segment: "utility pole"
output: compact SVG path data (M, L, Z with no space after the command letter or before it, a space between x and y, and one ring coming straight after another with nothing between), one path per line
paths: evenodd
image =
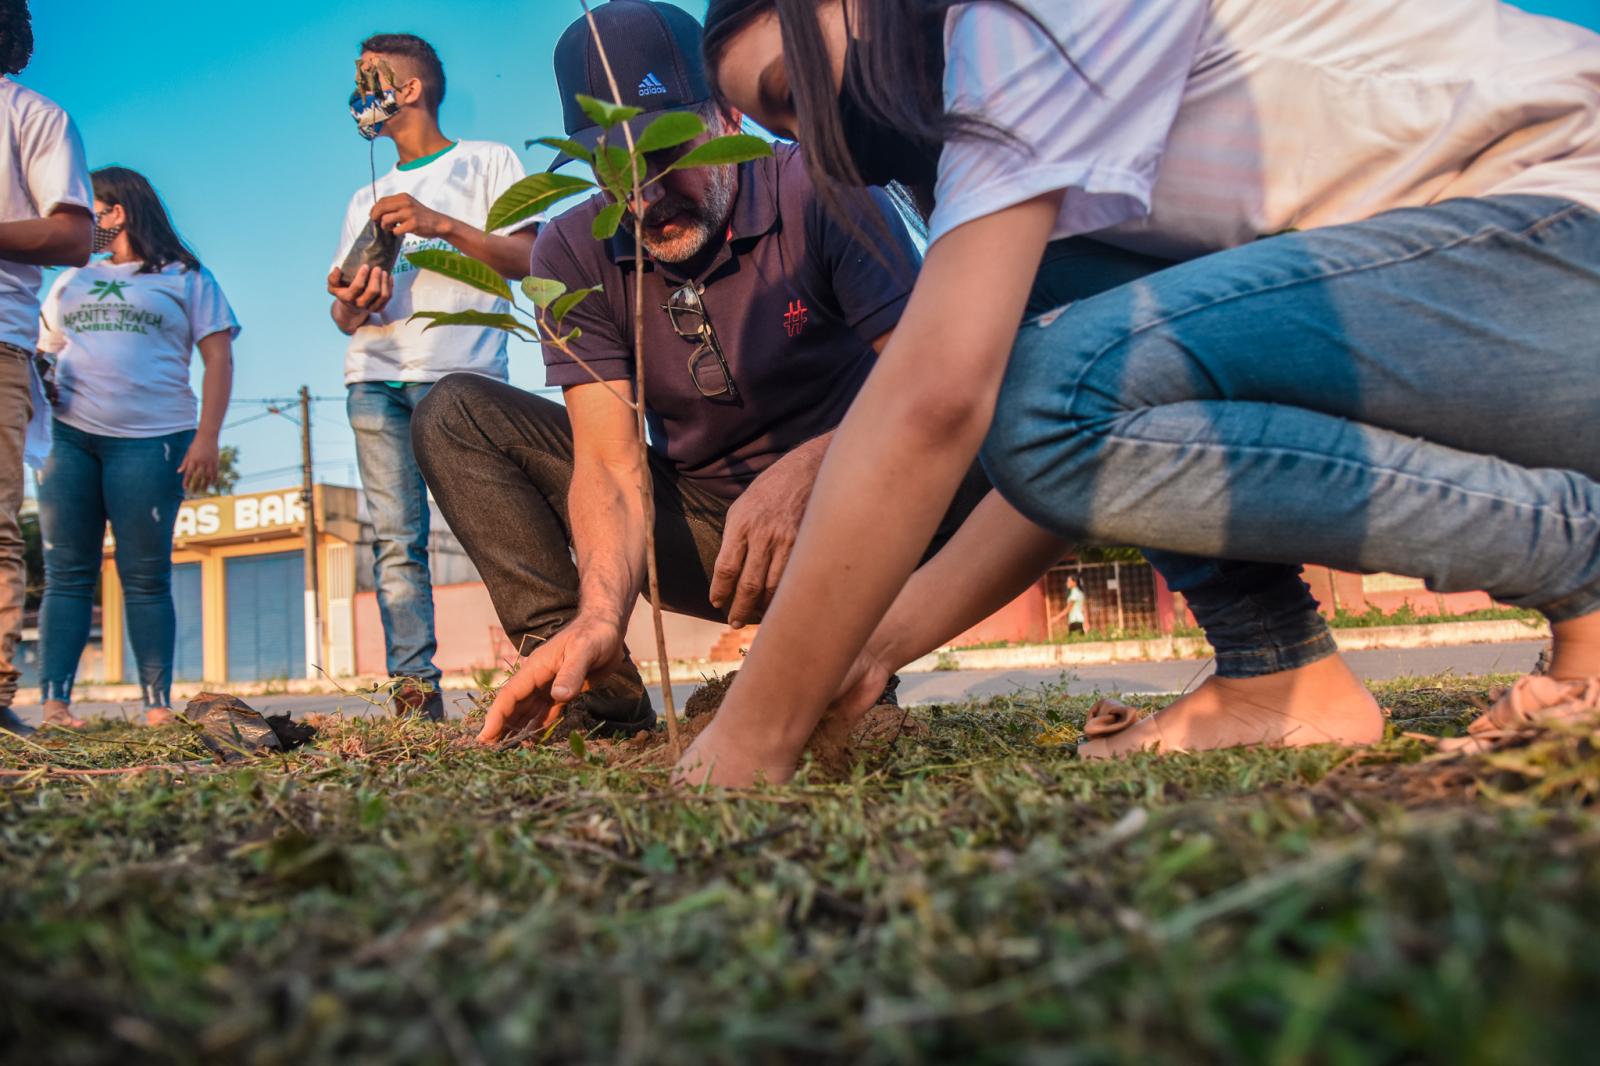
M322 628L318 558L318 537L316 523L311 436L310 388L304 385L299 389L302 463L303 470L302 493L305 527L304 567L305 577L304 626L305 632L306 676L313 679L318 678L322 665Z

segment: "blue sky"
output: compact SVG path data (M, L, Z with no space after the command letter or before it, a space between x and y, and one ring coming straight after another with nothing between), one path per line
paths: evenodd
M518 149L528 137L560 134L562 117L550 62L555 40L581 9L575 0L405 0L388 6L352 0L288 0L250 5L212 0L157 0L142 4L32 0L36 56L19 80L58 101L71 112L84 135L91 167L119 163L143 171L162 193L179 227L223 285L245 328L237 347L236 397L286 396L304 383L318 396L342 396L343 337L331 326L323 284L349 197L368 174L368 154L345 109L358 42L372 32L414 32L429 39L442 55L449 82L441 123L449 136L503 141ZM298 429L284 418L262 417L229 429L223 442L240 445L245 492L275 488L297 481ZM319 480L355 485L354 448L341 403L322 403L313 411ZM1529 0L1519 6L1600 29L1600 0ZM542 365L532 347L512 342L512 381L526 387L542 385ZM229 421L238 424L262 412L262 405L239 403ZM546 165L548 151L538 148L522 154L530 170ZM393 146L378 142L379 171L393 164ZM678 6L702 16L705 0L683 0Z

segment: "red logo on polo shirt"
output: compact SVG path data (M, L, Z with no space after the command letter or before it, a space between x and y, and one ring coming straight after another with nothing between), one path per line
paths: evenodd
M791 337L796 337L802 332L806 324L808 315L808 309L801 299L788 302L788 309L784 317L784 323L787 334Z

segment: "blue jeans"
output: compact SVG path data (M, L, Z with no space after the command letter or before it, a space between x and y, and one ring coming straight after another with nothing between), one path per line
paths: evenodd
M1251 676L1307 664L1333 650L1296 569L1302 562L1418 576L1440 593L1477 589L1562 622L1600 609L1600 225L1600 213L1559 199L1516 196L1459 200L1387 213L1360 223L1280 236L1152 273L1025 322L1007 370L983 461L997 488L1029 518L1065 536L1144 546L1206 626L1224 676Z
M52 449L41 474L38 491L46 576L40 619L42 699L70 702L77 667L88 639L95 588L101 570L103 537L108 519L115 539L115 560L124 598L126 623L147 708L169 706L176 624L171 589L172 534L184 490L178 469L195 434L191 431L151 438L127 438L90 434L55 420Z
M361 382L348 387L347 410L356 441L358 465L374 533L374 557L377 599L385 637L387 667L391 676L411 677L437 684L441 673L432 662L437 648L428 552L430 517L427 489L411 448L412 413L431 388L430 383L413 383L395 387L382 382Z

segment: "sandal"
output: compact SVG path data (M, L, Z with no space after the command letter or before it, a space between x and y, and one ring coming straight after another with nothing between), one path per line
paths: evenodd
M1099 701L1090 708L1083 732L1084 737L1088 739L1100 739L1118 734L1133 726L1141 717L1137 710L1116 700L1107 698Z
M1520 679L1508 689L1501 692L1492 706L1469 725L1467 736L1437 739L1437 746L1441 752L1476 754L1494 750L1512 740L1527 738L1546 725L1600 717L1600 677L1574 681L1562 681L1545 676L1531 675Z
M1078 758L1087 760L1114 759L1122 756L1118 755L1085 754L1083 744L1090 741L1101 740L1120 734L1143 719L1138 710L1114 699L1103 698L1092 706L1089 710L1077 752Z
M84 720L73 715L70 709L70 705L64 702L51 700L45 703L42 724L59 728L73 730L84 728L88 723Z
M145 726L150 727L159 727L167 725L174 721L176 716L169 707L151 707L146 709L145 716Z

